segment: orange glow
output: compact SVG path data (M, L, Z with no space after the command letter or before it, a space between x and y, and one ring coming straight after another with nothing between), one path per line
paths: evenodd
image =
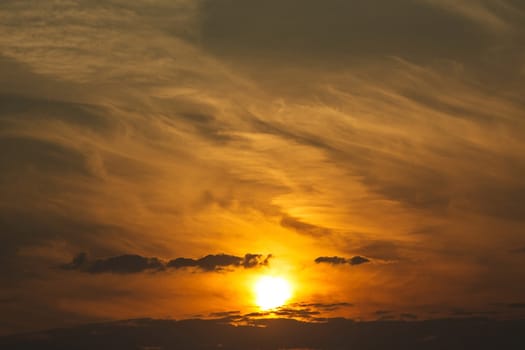
M264 276L257 280L254 286L254 291L256 298L256 304L263 310L270 310L284 305L292 296L292 289L290 283L285 279L281 277L268 276Z

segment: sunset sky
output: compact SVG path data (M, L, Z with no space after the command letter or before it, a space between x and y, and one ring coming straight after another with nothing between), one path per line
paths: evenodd
M133 318L178 319L235 316L239 321L268 316L289 317L309 321L338 316L359 320L396 319L422 320L445 317L488 315L495 318L525 317L525 3L521 0L40 0L0 0L0 334ZM262 276L285 279L292 290L288 303L270 315L259 307L253 288Z

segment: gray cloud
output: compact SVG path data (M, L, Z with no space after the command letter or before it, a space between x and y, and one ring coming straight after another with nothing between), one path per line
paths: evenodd
M260 254L252 254L248 253L244 257L240 257L226 254L210 255L197 259L177 258L169 261L166 266L169 268L174 268L176 269L188 267L196 267L205 271L220 271L226 268L240 267L251 268L263 266L267 266L271 257L271 255L264 256Z
M350 265L358 265L370 262L370 260L364 257L360 256L354 256L347 260Z
M138 255L128 254L90 261L86 253L80 253L69 263L60 265L60 268L66 270L76 270L93 274L102 273L129 274L150 271L162 271L168 269L197 268L203 271L223 271L229 268L235 268L242 267L247 269L259 267L268 265L271 255L264 256L260 254L247 254L243 257L239 257L225 254L208 255L198 259L194 259L181 257L173 259L167 262L155 257L145 257Z
M331 257L319 257L315 259L316 264L323 263L334 265L348 264L353 265L358 265L370 262L370 260L364 257L360 256L354 256L350 258L347 259L342 257L335 256Z
M318 263L326 263L336 265L343 264L347 263L347 259L342 257L334 256L332 257L319 257L315 259L315 262Z
M333 311L354 306L354 304L346 302L326 303L307 303L301 302L303 303L295 303L288 306L292 307L305 308L310 308L323 311Z
M164 269L165 264L157 258L150 258L129 254L101 259L97 259L93 261L89 261L86 253L81 253L76 256L73 259L70 263L61 265L60 268L67 270L78 270L94 274L101 273L130 274L143 272L148 270L157 271Z

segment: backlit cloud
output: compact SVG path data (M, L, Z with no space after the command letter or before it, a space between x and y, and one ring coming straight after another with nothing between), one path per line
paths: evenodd
M243 257L239 257L225 254L207 255L198 259L179 257L166 262L156 257L145 257L138 255L128 254L90 261L85 253L80 253L69 263L59 266L65 270L77 270L94 274L99 273L110 273L123 274L138 273L148 271L164 271L167 269L177 269L193 267L198 268L204 271L222 271L229 268L241 267L248 268L253 268L268 265L271 255L264 256L260 254L247 254Z

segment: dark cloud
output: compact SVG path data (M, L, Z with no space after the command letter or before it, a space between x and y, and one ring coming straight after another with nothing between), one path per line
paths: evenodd
M350 265L358 265L370 262L370 260L364 257L360 256L355 256L347 260Z
M314 236L323 236L331 234L333 232L330 229L323 227L304 222L296 218L286 215L282 217L280 224L284 227L297 231L298 233L311 235Z
M167 262L155 257L145 257L138 255L128 254L90 261L86 253L80 253L69 263L59 266L65 270L77 270L90 273L108 273L125 274L138 273L148 271L161 271L169 268L178 269L194 267L206 271L222 271L228 268L242 267L247 268L254 268L268 265L271 255L264 256L260 254L247 254L243 257L239 257L225 254L209 255L198 259L194 259L181 257L173 259Z
M308 308L297 308L283 307L271 313L274 315L279 316L277 317L291 318L308 319L319 316L321 313L320 311Z
M78 270L90 273L104 273L127 274L138 273L146 271L158 271L164 269L164 263L157 258L153 258L143 257L139 255L135 255L129 254L102 259L98 259L93 261L89 261L85 253L80 253L68 264L61 265L61 268L68 270Z
M227 267L231 267L240 266L243 262L243 258L235 256L224 254L219 254L217 255L208 255L199 259L194 260L195 266L205 271L216 271L221 270ZM176 265L171 265L171 261L166 265L169 267L176 267Z
M264 256L260 254L252 254L248 253L244 257L240 257L226 254L210 255L197 259L179 258L169 261L166 266L172 268L176 268L176 269L188 267L196 267L206 271L219 271L229 267L238 267L251 268L268 265L271 255Z
M272 310L255 312L245 314L241 314L233 312L217 313L209 316L216 315L228 320L233 324L247 324L256 325L259 320L270 317L274 318L279 317L290 319L298 319L310 322L318 322L324 313L335 311L340 309L354 306L353 304L345 302L327 303L313 303L300 302L296 303L290 303Z
M346 258L335 256L331 257L319 257L315 259L315 262L318 263L326 263L335 265L348 263L347 262Z
M320 263L325 263L333 265L339 265L343 264L358 265L370 262L370 261L371 260L361 256L354 256L348 259L342 257L335 256L331 257L319 257L315 259L315 262L319 264Z
M337 303L295 303L290 305L291 307L306 308L310 308L319 310L324 311L334 311L340 309L354 306L355 305L347 302L339 302Z
M264 266L268 265L269 261L272 257L271 253L265 257L263 255L259 254L246 254L242 262L243 267L248 268L250 268L260 266Z
M198 266L198 262L194 259L188 258L179 257L172 260L168 262L167 267L179 269L177 268L194 267Z

